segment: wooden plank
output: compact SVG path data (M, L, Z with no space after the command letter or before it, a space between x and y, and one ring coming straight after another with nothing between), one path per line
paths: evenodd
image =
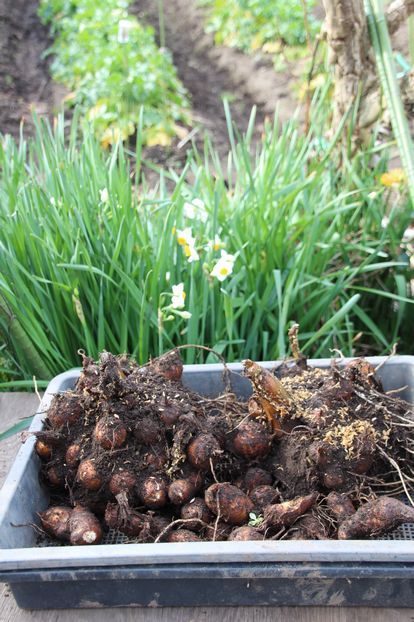
M33 415L36 411L39 405L39 400L37 396L31 393L0 393L0 433L1 433L24 418ZM0 443L0 486L2 485L11 464L21 444L19 433Z
M28 612L18 608L7 585L2 585L0 592L0 622L146 622L316 622L414 622L414 609L339 608L327 607L248 607L212 608L208 607L184 608L142 609L129 608L39 611ZM35 395L26 393L0 393L0 433L24 417L34 413L38 405L38 399ZM20 445L20 436L16 436L0 443L0 486L3 481Z

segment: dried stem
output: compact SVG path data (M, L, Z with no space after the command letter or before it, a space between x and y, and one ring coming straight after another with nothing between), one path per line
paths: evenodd
M396 461L385 452L381 447L377 445L377 447L381 453L390 463L394 467L397 472L406 495L412 506L414 507L414 501L409 492L406 484L405 479L410 479L406 477L408 476L404 476L399 466Z
M302 356L300 350L298 340L299 328L299 324L294 323L290 329L289 328L288 335L292 354L295 360L299 360Z

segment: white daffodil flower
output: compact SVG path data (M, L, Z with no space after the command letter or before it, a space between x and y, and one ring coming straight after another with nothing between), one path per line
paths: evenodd
M185 300L186 294L184 290L184 284L180 282L180 284L172 286L172 291L173 293L172 298L172 302L171 306L175 309L182 309L185 305Z
M191 228L186 228L182 230L177 229L176 231L177 241L179 245L184 246L194 246L195 244L195 239L192 235L192 232Z
M177 239L178 244L182 246L185 254L190 264L191 262L199 260L199 255L195 247L196 239L192 236L192 232L191 228L184 228L186 229L176 231Z
M189 263L191 263L194 261L198 261L200 258L198 253L196 249L195 248L194 244L190 244L192 245L185 245L184 248L184 252L187 258Z
M196 210L192 203L185 202L183 206L183 214L185 218L190 219L194 219Z
M235 256L227 253L226 251L222 250L220 259L218 261L211 272L211 276L215 277L221 282L225 280L233 271L234 264L235 260Z
M100 195L100 199L102 203L107 203L109 200L109 195L108 190L106 187L100 190L99 191Z
M210 240L207 245L207 248L214 251L218 251L222 247L222 243L218 235L216 234L214 238L214 240Z
M199 220L204 223L208 220L208 214L204 202L200 199L196 198L189 202L185 202L183 206L183 214L185 218L190 219L195 219Z

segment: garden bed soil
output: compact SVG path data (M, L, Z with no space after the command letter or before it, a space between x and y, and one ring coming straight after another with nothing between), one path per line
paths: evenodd
M241 131L246 129L252 107L256 104L258 108L258 136L265 116L273 114L274 108L278 103L281 119L286 120L296 106L291 93L292 76L288 74L276 74L270 64L249 57L235 50L223 47L213 47L213 36L203 33L203 15L194 1L170 0L165 4L166 32L166 42L173 55L179 76L190 94L192 105L192 117L195 125L207 129L221 155L225 156L228 149L227 131L222 98L227 95L231 103L233 119ZM17 138L20 131L20 122L24 121L26 134L33 132L32 111L42 116L51 116L58 111L65 93L64 88L51 80L49 72L49 61L44 55L51 43L47 28L42 25L37 15L38 3L34 0L2 0L0 11L0 132L8 133ZM140 0L129 7L132 13L158 28L158 4L149 0ZM155 147L146 151L146 157L160 163L173 164L175 160L185 158L185 149L176 151L175 145L172 150ZM199 131L198 138L201 144L203 133Z
M48 62L43 55L51 43L47 30L41 23L37 15L38 3L34 0L3 0L0 5L0 132L10 134L15 137L19 136L21 122L24 122L25 132L30 134L33 130L32 111L40 115L50 115L56 111L63 96L64 89L52 81L49 74Z
M203 11L194 0L170 0L164 3L166 47L172 52L174 62L180 78L190 94L192 103L192 115L194 123L206 128L220 154L226 156L229 147L226 121L223 106L223 98L227 97L230 103L233 121L242 132L246 130L252 108L257 105L257 136L260 136L263 123L266 116L272 117L277 106L281 121L286 121L292 117L292 113L298 105L293 93L293 86L296 79L293 62L286 72L276 73L270 60L251 57L235 49L222 46L214 46L214 35L204 33L203 25L205 18ZM145 22L151 24L158 34L159 28L158 3L151 0L138 0L132 5L130 10Z
M203 31L204 12L194 0L170 0L164 4L166 31L166 45L171 51L180 78L190 94L192 105L192 118L195 126L208 131L221 158L225 158L229 147L226 122L222 99L226 96L230 102L233 120L242 132L246 129L252 107L257 105L257 122L256 139L260 137L265 116L271 116L277 106L282 123L290 118L298 103L293 91L294 84L302 70L297 63L290 63L285 72L275 73L271 61L258 57L250 57L235 49L214 45L214 36ZM37 15L38 4L37 0L3 0L0 11L0 131L18 138L22 120L26 136L33 133L32 112L51 118L61 107L66 90L50 78L49 59L44 55L51 43L47 27L42 25ZM185 160L188 144L180 148L178 138L171 148L155 147L145 150L144 157L160 164L173 165ZM158 3L151 0L138 0L130 6L130 12L153 26L158 32ZM406 51L407 28L401 28L394 42L396 49ZM198 131L195 140L200 146L203 141L203 131Z

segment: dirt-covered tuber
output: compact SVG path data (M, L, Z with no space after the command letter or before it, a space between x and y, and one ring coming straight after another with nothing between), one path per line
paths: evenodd
M381 497L381 498L370 501L361 506L352 516L341 523L338 530L338 539L349 539L383 534L386 531L406 522L414 522L414 508L406 505L397 499L388 497Z
M193 500L186 504L181 509L181 518L187 521L193 519L193 523L190 522L187 524L188 528L194 531L198 531L202 529L202 523L207 524L211 523L213 520L213 514L208 508L204 500L200 498L194 498Z
M120 423L119 418L113 417L107 417L99 420L95 427L94 434L95 441L103 448L109 450L121 447L125 443L127 436L127 431L124 425Z
M267 506L274 504L278 501L280 497L280 493L276 489L271 486L267 485L262 485L264 486L259 486L250 491L249 496L256 510L263 510Z
M132 472L123 469L113 474L109 482L109 489L111 493L115 496L123 492L129 492L134 489L137 482L136 476Z
M216 438L211 434L201 434L191 441L187 449L187 456L189 462L194 468L207 471L212 467L210 461L216 461L221 452L220 444Z
M193 532L187 529L178 529L180 530L170 532L167 538L167 542L185 543L183 542L195 542L200 541L200 537Z
M258 422L252 420L248 420L240 424L235 433L233 440L234 451L238 455L248 459L252 459L266 456L270 450L272 438L268 431Z
M230 534L228 540L231 541L254 541L263 540L263 535L252 526L244 526L234 529Z
M98 544L102 539L103 533L99 522L92 512L85 508L79 506L74 508L69 519L70 541L72 545L83 545Z
M171 483L168 488L168 497L172 504L177 505L182 505L190 501L195 495L196 489L193 483L189 480L182 479L178 479Z
M72 508L59 506L49 508L43 512L38 512L41 522L42 528L50 535L60 540L69 540L70 536L70 526L69 522L73 511Z
M224 521L236 525L242 525L247 522L249 514L253 509L253 504L249 497L238 488L228 483L217 483L209 487L205 493L205 501L207 506L211 512L220 517Z
M142 503L149 509L158 509L163 507L167 504L168 498L168 485L166 479L160 475L156 475L152 476L149 476L141 480L138 485L138 495Z
M77 473L77 477L79 482L88 490L92 491L96 491L100 489L103 484L103 480L99 473L95 462L93 458L83 460L79 465Z
M273 527L278 529L292 525L297 519L311 509L316 502L318 495L317 493L312 493L304 497L301 497L280 503L267 506L264 510L264 525Z

